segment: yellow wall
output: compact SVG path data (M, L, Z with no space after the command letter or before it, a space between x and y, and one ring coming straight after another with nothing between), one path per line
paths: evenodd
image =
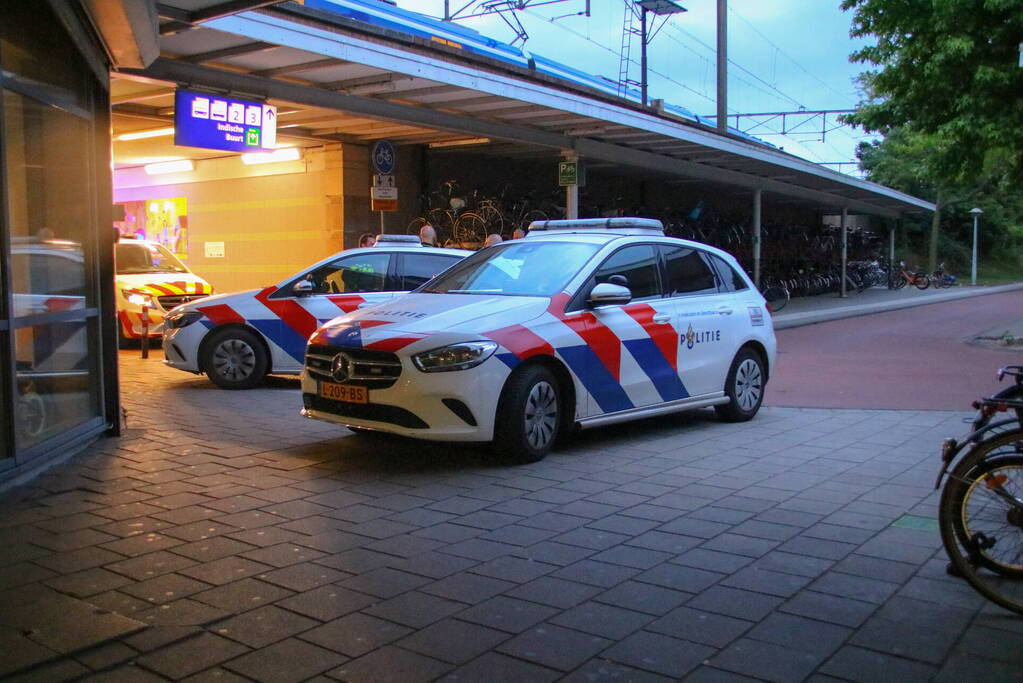
M253 166L244 166L236 156L196 161L195 171L164 176L146 176L141 169L122 169L114 173L115 201L133 201L186 196L188 221L188 267L212 284L217 292L224 293L274 284L343 248L342 175L342 152L340 144L322 148L306 149L301 161ZM206 258L203 251L205 242L224 242L225 258Z

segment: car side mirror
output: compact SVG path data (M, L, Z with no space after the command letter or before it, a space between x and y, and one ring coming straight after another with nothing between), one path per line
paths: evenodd
M295 283L292 288L293 293L298 297L302 297L310 295L314 293L315 286L311 280L304 279Z
M631 290L627 287L606 282L604 283L599 283L593 287L587 299L588 304L592 307L608 305L623 305L629 303L632 298Z

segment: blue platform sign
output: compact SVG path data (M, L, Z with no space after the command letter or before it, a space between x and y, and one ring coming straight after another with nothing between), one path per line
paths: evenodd
M261 103L178 89L175 95L175 145L245 153L275 149L277 120L276 107Z
M372 164L376 174L383 175L392 175L396 166L396 154L393 146L389 141L382 140L377 142L372 146L371 157Z

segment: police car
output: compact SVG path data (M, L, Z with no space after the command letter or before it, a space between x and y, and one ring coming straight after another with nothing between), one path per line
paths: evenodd
M320 325L342 313L389 300L396 295L416 288L468 255L469 251L423 247L414 235L380 235L375 246L341 252L321 261L274 286L238 293L213 296L177 307L165 317L163 343L166 366L194 373L205 373L212 382L225 389L244 389L259 385L267 374L298 374L301 370L307 340Z
M304 415L361 430L375 430L431 440L492 441L498 449L526 462L542 458L568 431L712 405L726 421L750 420L759 410L776 351L774 329L763 298L730 254L699 243L665 237L660 221L632 218L534 222L527 237L483 249L421 288L378 307L337 317L310 338L302 380Z

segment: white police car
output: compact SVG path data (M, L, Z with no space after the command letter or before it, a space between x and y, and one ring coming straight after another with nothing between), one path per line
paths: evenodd
M385 301L416 288L468 255L469 251L423 247L416 236L398 235L380 235L374 247L353 249L333 255L274 286L238 293L212 296L174 308L164 319L163 349L167 366L195 373L204 373L218 386L228 389L251 388L261 383L267 374L296 374L300 372L307 340L320 325L342 313Z
M310 338L302 380L304 415L364 430L376 430L432 440L491 441L501 450L526 462L544 457L559 436L576 427L588 427L713 405L725 420L750 420L758 411L775 357L775 336L764 300L730 254L698 243L665 237L660 221L632 218L534 222L528 236L482 250L416 291L376 307L337 317Z

